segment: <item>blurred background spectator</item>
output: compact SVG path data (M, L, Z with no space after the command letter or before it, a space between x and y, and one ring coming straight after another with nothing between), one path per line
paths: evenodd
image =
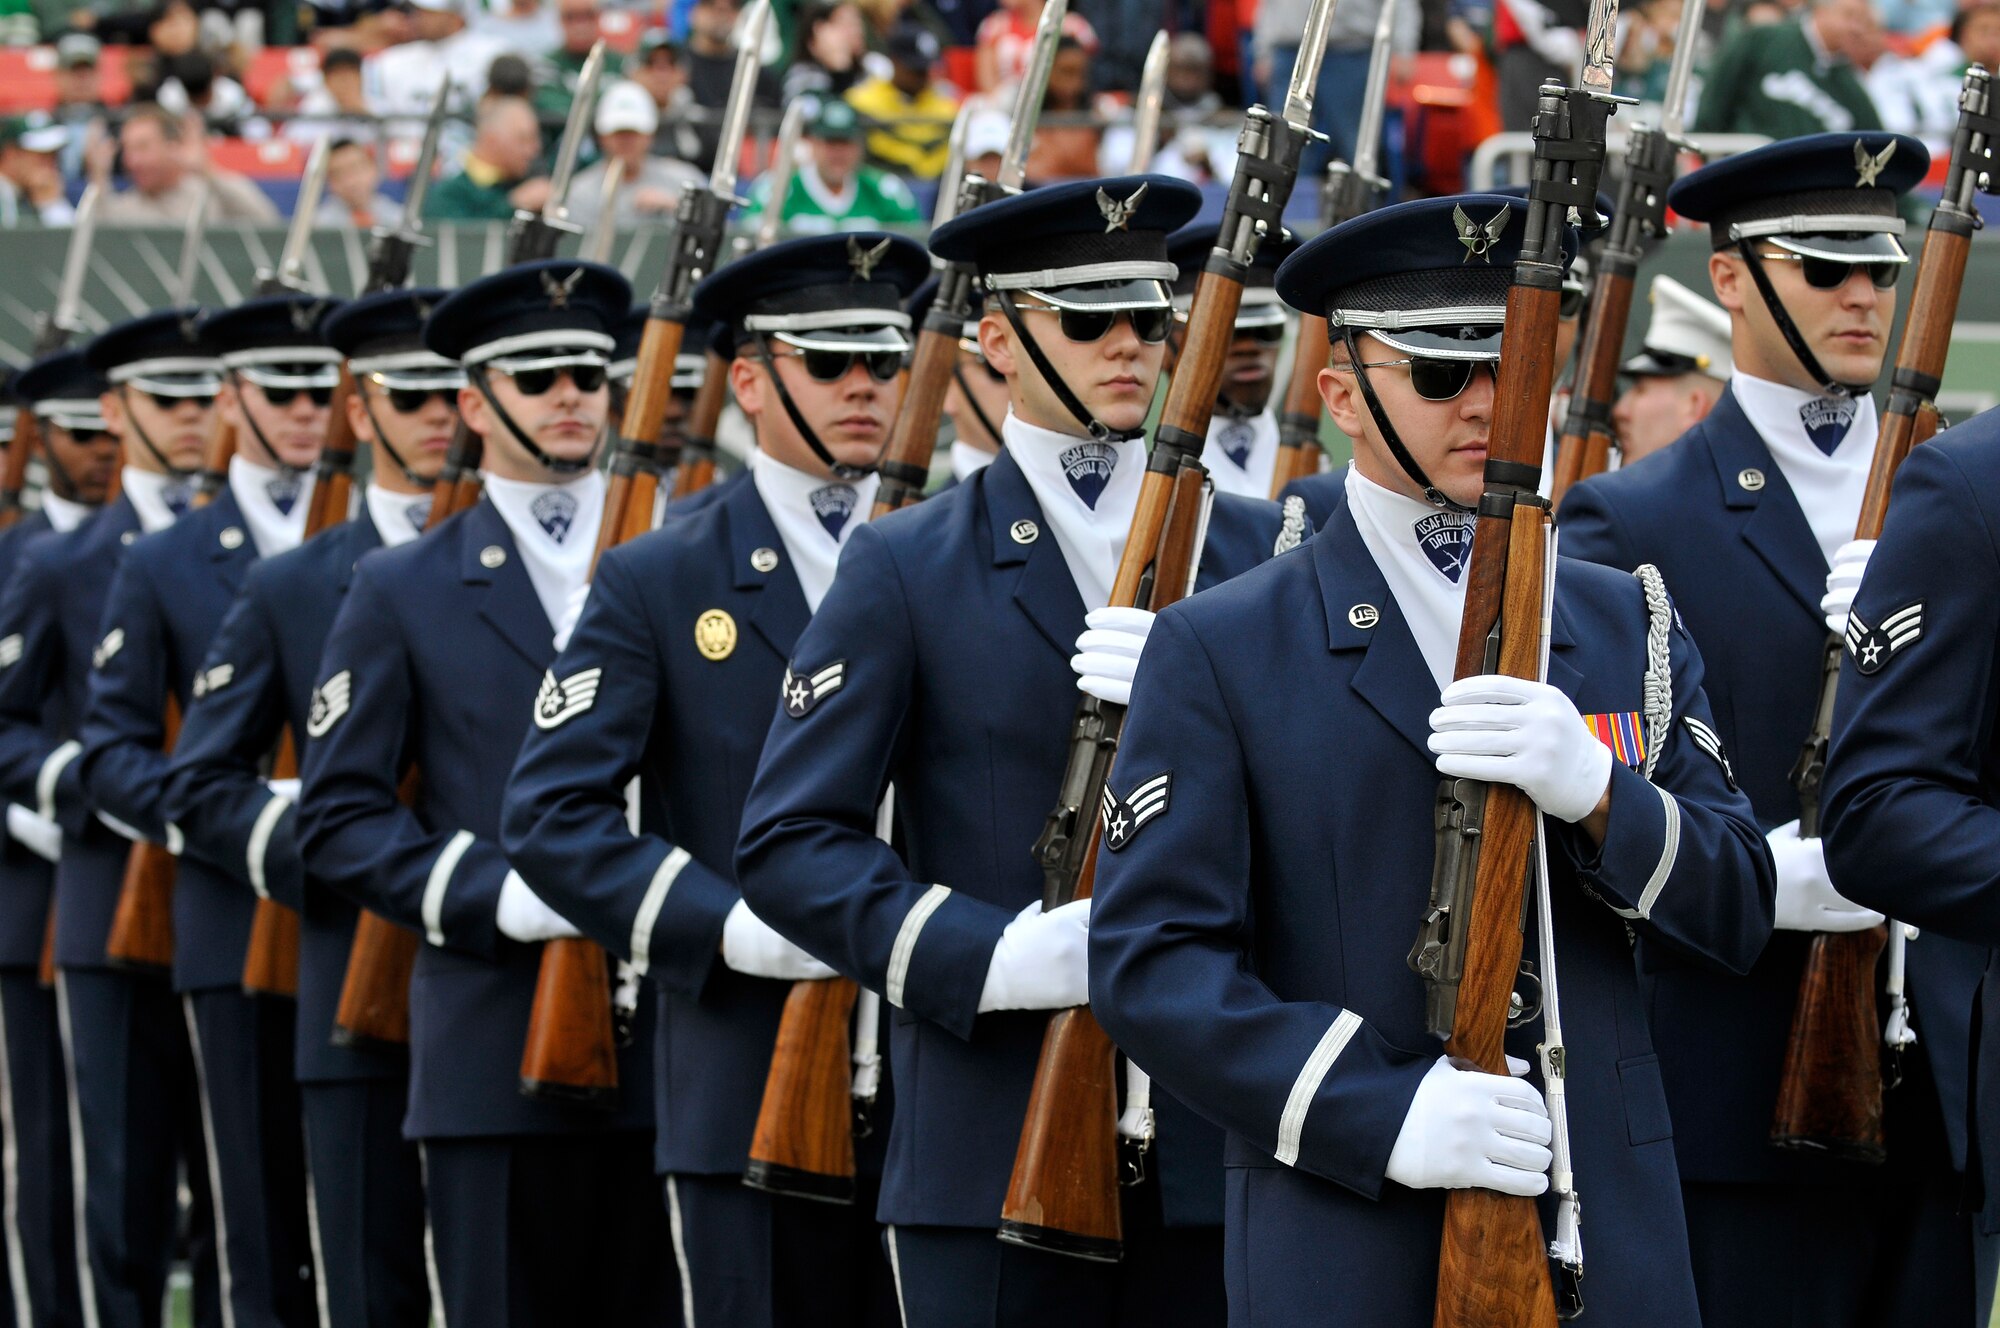
M861 60L866 48L864 26L859 9L849 0L809 0L799 10L791 54L782 80L782 98L787 102L803 96L842 97L857 83L862 74Z
M1880 127L1878 114L1853 64L1856 54L1870 49L1870 36L1877 26L1868 0L1811 0L1796 18L1742 29L1720 49L1706 77L1694 132L1756 133L1772 138Z
M295 111L300 118L286 125L285 134L296 141L311 142L323 137L367 141L374 137L374 111L365 93L362 56L355 49L335 48L322 57L317 84L302 92Z
M67 225L74 220L74 210L67 198L59 156L71 138L71 131L43 111L12 118L0 125L0 227Z
M693 162L705 170L711 167L719 133L719 117L725 107L733 78L736 55L733 36L742 14L740 0L696 0L689 11L689 32L686 50L686 79L694 103L713 115L701 128L701 149ZM760 75L755 103L768 109L779 104L781 86L777 75L767 66Z
M975 43L975 91L987 94L1004 94L1019 82L1032 49L1035 32L1045 5L1044 0L999 0L999 7L979 25ZM1065 13L1061 33L1079 43L1088 55L1095 52L1099 43L1094 27L1073 7Z
M1335 6L1314 100L1314 125L1328 136L1328 142L1309 144L1303 153L1301 171L1306 178L1318 178L1331 158L1351 159L1359 124L1374 33L1385 0L1343 0ZM1299 55L1298 40L1310 8L1310 0L1260 0L1253 36L1253 75L1257 89L1273 106L1282 103ZM1415 53L1423 14L1416 0L1404 0L1396 12L1393 47L1400 56Z
M938 179L947 164L949 131L958 109L958 98L936 84L932 74L943 56L937 37L916 21L905 20L889 33L885 46L890 72L861 82L847 94L847 100L872 126L866 138L867 156L873 164L925 181Z
M802 235L915 224L922 219L913 194L900 178L863 163L862 128L855 110L842 100L821 101L805 132L805 156L799 161L785 197L779 201L781 226L786 233ZM753 224L769 205L770 178L767 173L752 186L746 220Z
M330 146L325 195L316 214L315 225L329 228L350 227L365 229L396 226L402 220L403 206L380 190L381 170L374 151L368 143L346 138L336 138Z
M1099 124L1083 122L1093 112L1104 118L1118 113L1116 103L1092 93L1090 54L1079 40L1066 34L1059 38L1044 98L1044 116L1064 116L1070 123L1043 123L1037 128L1026 164L1027 179L1039 183L1096 175L1103 129Z
M650 154L658 124L658 113L646 91L635 82L619 81L605 89L596 108L594 126L602 157L574 177L568 199L570 219L588 231L596 225L603 206L606 178L614 161L622 168L614 205L614 226L627 230L644 223L659 224L671 217L684 190L705 183L705 174L685 161Z
M84 175L84 150L87 143L108 132L109 110L103 98L100 70L101 42L94 36L80 31L63 35L56 45L55 100L50 115L71 131L60 158L64 178L78 180Z
M565 121L575 97L578 78L591 51L602 35L602 14L597 0L558 0L556 12L560 26L560 43L551 51L546 51L533 72L535 79L534 105L539 115L547 122ZM608 55L603 77L606 82L619 76L623 61L614 53Z
M282 217L268 196L246 177L215 167L209 159L207 141L197 117L179 118L156 104L146 102L129 111L116 137L105 136L91 146L85 163L90 177L108 191L98 214L105 225L182 226L201 197L200 180L205 178L209 187L209 216L214 220L276 224ZM128 186L114 194L108 192L114 181L114 161Z
M656 154L695 163L705 160L702 135L689 112L700 113L688 81L682 50L664 28L652 28L640 36L636 58L628 65L628 76L649 94L660 121L651 150Z
M423 199L426 220L508 220L516 210L539 211L547 202L551 181L533 173L542 151L542 138L538 120L529 102L517 97L495 97L487 99L478 112L475 140L463 156L458 171L436 182Z

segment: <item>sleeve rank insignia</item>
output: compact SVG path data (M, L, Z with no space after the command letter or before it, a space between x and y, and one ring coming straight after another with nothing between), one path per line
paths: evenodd
M845 661L837 661L809 673L795 672L790 666L785 670L781 692L781 699L786 713L793 718L801 718L810 713L823 698L837 691L845 684Z
M1719 736L1712 727L1691 715L1684 715L1681 720L1690 738L1697 747L1718 765L1730 790L1735 791L1739 788L1731 764Z
M122 628L113 627L104 637L93 653L91 662L94 669L102 670L108 663L122 648L125 642L125 634Z
M306 728L308 737L315 739L325 736L339 719L347 713L351 705L352 677L351 670L341 670L329 678L316 689L311 697Z
M1102 819L1105 848L1117 852L1130 842L1142 827L1168 809L1171 785L1171 771L1146 780L1138 785L1127 800L1117 799L1107 784L1102 791Z
M533 717L536 727L545 731L557 728L571 718L590 709L594 702L601 681L602 667L592 667L558 680L551 670L546 672L536 697Z
M199 698L209 693L221 690L233 680L234 668L233 664L223 663L214 666L198 674L194 679L191 690L193 697Z
M1878 626L1870 628L1857 613L1850 611L1845 636L1847 647L1862 675L1872 675L1880 671L1892 657L1921 638L1925 605L1917 601L1887 615Z
M19 661L24 651L24 636L19 632L0 638L0 669L4 669Z

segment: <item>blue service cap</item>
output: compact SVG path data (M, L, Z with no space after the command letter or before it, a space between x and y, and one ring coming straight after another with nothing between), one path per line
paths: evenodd
M214 397L219 387L222 365L218 354L202 333L200 307L188 306L155 311L109 327L84 348L87 360L114 387L131 384L157 396Z
M1743 240L1764 239L1797 253L1840 261L1907 261L1900 237L1905 231L1897 200L1926 176L1930 159L1926 146L1911 136L1882 132L1816 134L1784 140L1725 158L1687 174L1670 187L1667 203L1677 214L1708 225L1714 249L1729 248Z
M464 285L437 305L425 326L424 346L432 352L471 368L500 360L525 368L538 361L567 361L579 354L606 364L633 298L629 282L617 269L603 264L573 259L547 259L517 265Z
M1048 185L982 205L956 217L931 233L931 252L949 261L972 263L986 292L1023 291L1058 307L1159 308L1169 305L1168 285L1179 273L1168 253L1168 235L1193 219L1201 206L1201 193L1195 186L1167 175L1147 174Z
M709 340L710 326L708 320L697 315L686 326L670 380L670 388L676 390L693 390L701 384L706 362L704 352ZM639 351L650 314L650 302L640 302L630 309L620 327L611 357L609 372L611 378L622 383L630 383L636 374Z
M14 373L6 385L10 395L40 418L72 430L102 430L105 426L99 396L110 388L102 374L92 367L82 348L71 347L44 355Z
M1495 194L1470 194L1404 202L1365 214L1313 237L1280 265L1275 286L1281 298L1297 310L1327 317L1330 329L1350 328L1368 333L1406 354L1489 361L1498 359L1506 301L1525 231L1526 208L1521 200ZM1576 255L1576 230L1565 227L1563 250L1565 270Z
M418 389L463 386L464 372L453 362L425 348L422 333L433 310L450 292L442 287L416 287L375 292L344 303L324 317L318 331L328 346L348 359L350 370L356 378L368 378L383 388Z
M905 349L911 320L903 304L932 271L925 247L908 238L883 232L860 232L792 239L746 255L720 268L697 285L692 298L697 313L729 327L733 343L764 333L806 349Z
M341 303L333 298L294 291L256 297L234 306L207 314L200 323L201 334L215 349L226 368L266 387L331 387L338 379L339 352L326 345L319 332L321 321Z

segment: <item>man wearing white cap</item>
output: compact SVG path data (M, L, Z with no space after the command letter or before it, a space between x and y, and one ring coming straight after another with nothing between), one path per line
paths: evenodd
M1707 416L1726 386L1731 372L1730 323L1725 311L1667 275L1655 276L1650 295L1652 310L1641 351L1621 365L1621 372L1632 381L1614 404L1612 418L1621 464L1626 466L1668 445Z
M637 83L625 79L609 85L598 100L593 125L604 156L574 177L570 194L570 217L587 231L596 225L606 203L606 179L614 161L623 167L615 191L614 222L618 229L631 229L646 221L662 221L675 212L681 193L704 182L703 172L686 162L649 153L659 122L658 110L651 96Z

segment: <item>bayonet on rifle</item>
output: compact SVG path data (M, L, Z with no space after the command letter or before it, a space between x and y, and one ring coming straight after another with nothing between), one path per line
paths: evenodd
M717 198L735 204L741 151L762 63L762 48L771 18L769 0L752 0L739 19L737 56L729 100L726 104L716 155L711 169L710 192ZM782 199L775 199L770 206L782 208Z
M212 193L210 182L204 176L198 183L196 200L184 228L176 275L175 287L170 294L170 304L176 308L193 305L202 245L209 218Z
M1067 13L1067 0L1049 0L1040 17L1026 69L1018 89L1007 143L996 183L1009 192L1017 192L1023 187L1025 164L1039 120L1056 48Z
M516 211L510 227L507 262L512 264L553 257L564 235L577 233L579 229L568 217L568 199L577 160L590 120L604 60L604 42L595 43L579 74L571 105L550 177L550 191L540 212Z
M447 119L452 77L448 71L440 80L407 191L401 220L395 227L378 227L373 230L368 273L362 294L399 288L409 283L412 251L431 242L423 233L423 210L431 184L441 135Z
M971 121L976 111L969 101L960 107L948 137L946 166L939 178L939 186L932 223L933 232L957 215L960 194L965 173L965 147ZM942 261L934 259L934 264L942 267Z
M1127 173L1138 174L1149 170L1157 148L1164 101L1166 73L1171 39L1163 29L1154 35L1142 71L1142 76L1135 101L1133 122L1134 142Z
M315 142L308 157L284 245L275 270L260 275L258 286L259 294L274 294L286 291L305 291L308 287L304 271L304 261L326 179L332 141L330 137L323 137Z
M809 104L806 98L797 98L787 105L781 120L769 172L765 206L756 232L755 247L761 249L776 242L781 231L784 205L796 170L796 156Z
M93 184L86 187L77 207L55 308L38 333L36 355L59 349L74 335L84 330L80 320L83 287L94 245L101 194L98 186Z

